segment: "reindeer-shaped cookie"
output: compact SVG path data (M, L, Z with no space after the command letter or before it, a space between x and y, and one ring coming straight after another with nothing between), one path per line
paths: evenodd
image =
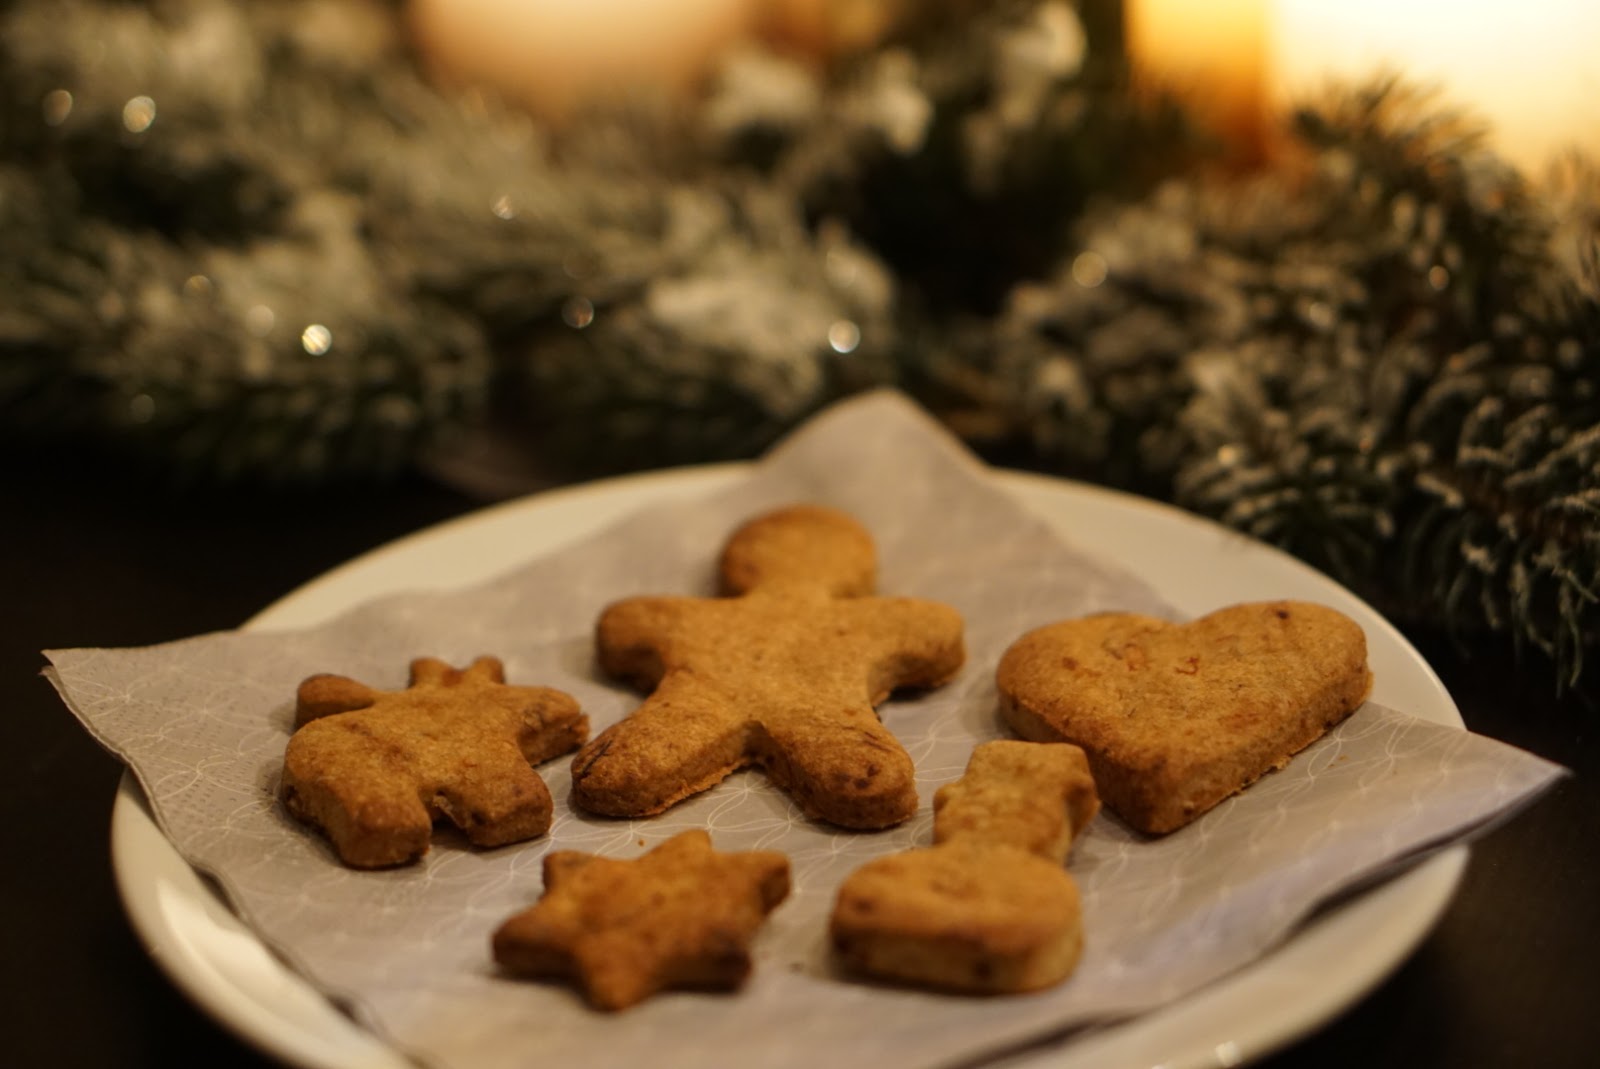
M476 846L496 846L544 835L552 820L552 796L532 766L573 749L587 736L588 723L572 696L552 688L506 685L500 660L482 656L462 671L432 657L413 660L407 690L380 691L343 676L321 674L302 681L297 693L296 730L286 748L280 793L290 814L323 830L344 862L360 869L414 862L428 851L435 817L444 817L459 827Z
M712 786L740 767L758 766L810 817L853 828L883 828L910 818L917 806L913 761L876 715L875 707L897 688L938 686L952 677L964 661L962 620L952 607L930 601L872 596L877 558L870 535L852 518L835 510L802 504L759 516L736 531L723 550L719 570L728 598L637 597L606 608L596 630L602 669L651 692L641 707L582 747L572 765L574 800L584 809L607 816L650 816Z

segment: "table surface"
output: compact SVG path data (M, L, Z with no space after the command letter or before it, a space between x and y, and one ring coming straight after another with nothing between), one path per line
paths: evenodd
M0 718L0 748L18 766L0 779L5 814L4 936L1 1063L18 1066L129 1067L199 1064L247 1068L273 1064L193 1007L146 956L126 920L112 880L108 823L121 766L91 741L40 674L47 647L147 645L234 626L325 570L397 537L482 506L480 498L419 476L384 485L303 491L178 490L85 457L12 457L0 463L0 685L7 706ZM1505 637L1456 638L1411 627L1406 632L1445 682L1470 728L1559 762L1576 774L1474 847L1463 882L1438 927L1395 973L1337 1020L1262 1064L1273 1066L1465 1067L1592 1066L1600 1048L1600 784L1600 655L1579 686L1558 694L1551 667L1531 657L1518 659Z

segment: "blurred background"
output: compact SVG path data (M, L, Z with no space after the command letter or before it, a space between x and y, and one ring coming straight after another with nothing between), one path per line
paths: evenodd
M226 496L264 510L376 498L399 484L483 502L622 471L752 456L830 401L875 386L905 390L988 460L1128 489L1217 519L1319 566L1401 622L1503 643L1557 690L1575 682L1600 629L1600 310L1595 239L1600 218L1600 7L1577 0L1489 4L1284 0L404 0L0 0L0 441L11 476L63 455L181 510Z

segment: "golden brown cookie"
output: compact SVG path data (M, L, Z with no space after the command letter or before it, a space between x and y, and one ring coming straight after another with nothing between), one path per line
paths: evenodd
M1083 752L1069 745L998 741L977 747L963 777L936 793L935 846L881 857L853 872L839 888L829 932L837 955L852 970L876 978L969 993L992 994L1037 990L1063 981L1076 966L1083 944L1080 898L1075 883L1062 866L1070 845L1099 808Z
M587 735L587 721L570 695L550 688L506 685L500 660L481 656L463 671L430 657L412 661L408 689L387 693L341 676L319 675L306 679L298 690L295 731L286 748L280 794L290 814L324 831L344 863L362 869L414 862L428 851L435 818L449 819L477 846L497 846L538 836L549 830L553 810L548 789L531 766L576 748Z
M636 711L586 744L573 761L574 801L586 810L606 816L651 816L717 783L739 767L758 766L810 816L850 828L882 828L908 819L918 804L911 758L876 716L875 707L898 688L939 686L953 676L964 661L962 622L954 608L930 601L871 596L877 562L871 538L855 520L836 510L802 504L758 517L737 530L722 553L720 571L729 598L637 597L607 607L597 625L597 645L602 669L652 693Z
M1004 719L1025 739L1074 742L1086 751L1101 798L1128 824L1147 834L1164 834L1185 825L1268 772L1279 768L1363 703L1371 687L1364 633L1355 622L1332 608L1304 602L1276 601L1231 606L1181 626L1134 614L1099 615L1047 625L1020 637L1003 656L996 673Z
M741 985L751 970L749 944L769 914L789 893L789 864L783 854L770 851L716 853L706 832L697 828L674 836L635 860L617 860L571 851L555 851L544 858L544 894L534 906L506 920L492 936L493 958L510 972L526 976L576 979L591 1005L602 1010L622 1010L661 990L680 988L730 990Z
M1085 754L1079 747L1000 740L976 746L963 777L938 789L934 798L934 841L941 844L966 835L980 841L1016 847L1062 865L1073 842L1098 812L1100 804Z
M1082 948L1081 906L1076 884L1060 865L1017 848L959 840L952 843L880 857L852 873L840 889L830 923L831 942L841 961L855 972L879 979L958 992L992 994L1038 990L1061 982L1074 970Z

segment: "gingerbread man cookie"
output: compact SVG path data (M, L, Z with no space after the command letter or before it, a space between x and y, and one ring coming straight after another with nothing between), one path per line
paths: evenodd
M552 797L532 766L577 747L587 735L588 724L573 697L551 688L506 685L500 660L481 656L463 671L431 657L412 661L408 689L388 693L337 675L315 675L303 681L297 693L296 730L286 747L280 794L290 814L324 831L342 860L353 867L370 868L412 863L428 851L435 817L450 819L477 846L499 846L546 833L552 818Z
M1063 866L1071 844L1100 808L1084 754L1075 746L999 740L976 747L963 778L940 789L935 796L935 846L880 857L850 874L839 889L829 929L836 955L852 970L874 978L967 993L990 994L1037 990L1061 982L1075 969L1083 943L1079 893Z
M1372 686L1363 631L1353 620L1326 606L1291 600L1231 606L1182 625L1134 614L1105 614L1051 624L1020 637L1004 655L996 671L1004 718L1023 738L1072 742L1085 748L1105 805L1135 829L1158 836L1180 828L1294 756L1361 705Z
M964 661L962 620L954 608L930 601L872 596L877 562L871 536L851 517L831 509L802 504L752 519L731 537L721 557L720 573L729 598L639 597L613 604L600 617L596 637L602 669L651 692L640 708L584 746L572 763L574 800L596 814L630 817L654 815L747 766L758 766L811 817L852 828L882 828L906 820L918 805L911 759L874 711L898 687L934 687L952 678Z
M789 864L784 855L770 851L720 853L712 849L709 834L699 829L681 832L635 860L617 860L571 851L555 851L544 858L545 893L535 905L503 922L492 938L493 957L507 970L520 975L576 979L592 1007L619 1011L667 988L727 990L741 986L751 969L749 944L769 913L789 894Z

